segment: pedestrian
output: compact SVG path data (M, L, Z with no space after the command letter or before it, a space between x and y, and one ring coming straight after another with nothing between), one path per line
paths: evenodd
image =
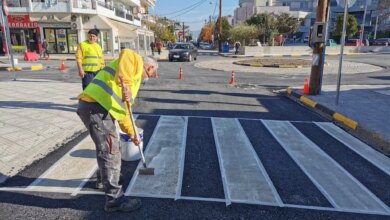
M49 56L48 47L48 43L45 38L44 40L43 38L42 47L42 54L43 58L48 59L50 55Z
M160 41L159 40L156 44L157 52L158 50L158 55L160 55L162 47L162 42Z
M98 36L100 32L98 29L91 29L88 33L88 40L84 41L79 44L75 55L78 69L79 75L82 80L82 85L83 91L87 86L93 79L99 71L105 66L104 59L101 47L97 42Z
M234 47L235 45L235 54L238 54L239 53L240 45L241 47L240 41L236 41Z
M98 174L103 185L106 197L104 210L108 212L119 211L131 212L141 207L141 203L139 199L125 199L122 187L119 183L121 167L121 154L119 148L119 143L115 125L115 120L117 120L122 131L128 134L136 145L141 143L140 138L137 137L133 129L129 111L123 101L128 101L133 105L139 89L141 82L145 82L149 77L156 77L158 63L153 59L149 57L142 57L130 49L125 49L120 52L119 58L115 60L99 72L93 80L79 96L79 103L77 113L88 130L96 148L97 161L99 169ZM125 87L122 89L119 77L122 74Z
M154 52L156 45L153 41L150 43L151 52L152 50L152 54L154 57Z
M169 50L173 48L173 43L170 41L168 41L167 46Z

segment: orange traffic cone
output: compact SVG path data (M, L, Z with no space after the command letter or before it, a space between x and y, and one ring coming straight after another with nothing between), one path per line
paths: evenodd
M61 70L65 70L66 68L63 60L60 68Z
M50 56L45 56L45 60L48 61L49 57Z
M309 94L309 89L308 80L306 77L304 80L304 85L303 94Z
M183 80L184 78L181 64L180 66L180 71L179 76L179 80Z
M231 77L230 84L233 85L235 84L235 80L234 71L232 71Z

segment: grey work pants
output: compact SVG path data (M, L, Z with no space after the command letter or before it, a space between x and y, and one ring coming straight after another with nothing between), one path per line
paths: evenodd
M121 163L121 156L118 139L115 128L114 120L110 114L99 104L95 102L87 102L80 100L78 106L77 113L90 133L91 137L95 144L98 165L102 182L103 183L106 196L106 204L113 204L119 201L124 195L122 187L119 183Z

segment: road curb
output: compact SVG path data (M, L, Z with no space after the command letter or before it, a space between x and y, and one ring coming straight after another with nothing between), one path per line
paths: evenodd
M254 64L250 64L237 62L233 62L233 64L245 66L258 67L263 67L280 68L302 68L305 66L301 65L270 65Z
M247 55L249 56L243 55L234 55L222 54L220 53L219 55L224 57L235 58L244 58L261 57L310 57L313 55L311 54L297 54L279 55L266 54L262 55ZM369 54L367 53L347 53L349 54L344 54L344 56L355 56ZM337 53L329 53L325 55L328 56L338 56L341 54Z
M327 115L335 121L339 122L343 124L349 128L353 130L357 130L358 124L358 122L354 120L347 117L340 113L330 109L308 98L307 97L296 92L291 88L287 88L286 93L296 98L302 103L323 113Z
M334 121L340 124L344 127L348 129L354 134L375 147L378 150L382 152L387 155L390 155L390 141L385 139L381 134L375 131L360 124L355 120L350 118L323 105L314 101L307 97L295 91L291 88L287 88L285 91L286 96L290 98L295 101L297 101L301 103L305 106L309 107L313 109L317 112L329 119Z
M0 67L0 71L23 71L27 70L32 71L42 70L43 69L43 65L41 64L36 64L38 65L25 66L25 67L17 65L16 64L15 69L11 67Z

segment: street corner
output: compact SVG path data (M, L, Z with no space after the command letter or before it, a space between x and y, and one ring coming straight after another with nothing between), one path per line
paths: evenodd
M323 115L336 122L338 122L351 129L355 131L358 129L358 122L346 116L327 107L326 105L318 103L315 101L304 95L298 90L291 88L287 88L285 93L288 97L293 99L294 100L298 101L304 105L309 107L319 112Z

